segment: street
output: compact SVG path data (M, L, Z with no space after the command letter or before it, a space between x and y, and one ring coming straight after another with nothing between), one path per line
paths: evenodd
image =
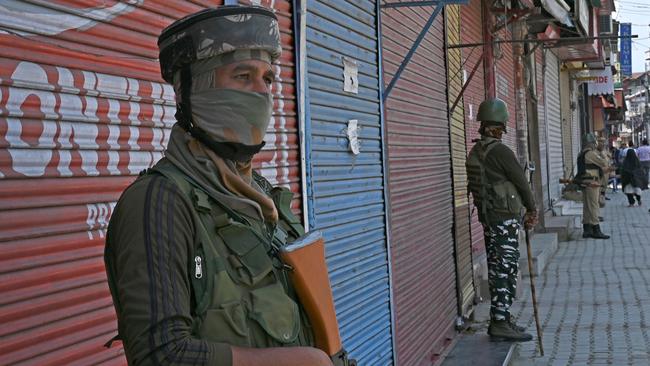
M650 202L650 192L644 191L642 207L629 208L625 194L608 192L611 199L600 213L606 219L601 225L603 232L612 236L610 240L582 239L580 233L573 234L574 241L561 242L558 250L541 276L536 280L540 322L543 329L544 358L539 355L536 335L533 341L520 344L511 365L650 365L650 330L647 325L650 320L650 214L648 210ZM513 307L513 313L532 335L536 333L528 277L520 285L526 290ZM519 249L526 250L523 243Z

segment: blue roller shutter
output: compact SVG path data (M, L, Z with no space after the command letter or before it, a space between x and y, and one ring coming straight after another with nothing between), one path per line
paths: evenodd
M306 137L308 201L311 228L322 229L326 240L326 252L336 310L344 346L361 365L389 365L393 363L390 302L388 253L387 249L379 87L378 48L376 3L372 1L307 1L306 39L307 45L307 106ZM355 61L358 67L358 93L344 92L343 58ZM346 131L349 120L358 120L361 151L357 156L350 151Z

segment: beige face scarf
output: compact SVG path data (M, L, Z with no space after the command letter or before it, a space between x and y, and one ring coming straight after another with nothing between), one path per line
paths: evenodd
M278 222L278 213L272 200L253 182L251 161L241 163L223 159L180 127L174 126L166 154L168 159L197 182L217 200L248 216L256 216L268 222ZM192 92L191 96L193 123L207 133L211 139L220 142L232 142L247 145L257 145L262 142L271 117L272 109L272 99L270 95L230 89L218 89L213 87L214 79L214 72L205 72L192 77Z

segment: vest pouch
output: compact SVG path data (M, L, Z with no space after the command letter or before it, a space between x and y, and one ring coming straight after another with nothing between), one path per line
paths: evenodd
M494 194L492 201L492 209L498 212L511 214L517 216L522 214L523 206L520 196L515 186L510 181L502 181L492 185L492 187Z
M265 242L248 227L242 224L232 221L228 224L217 229L217 233L223 240L225 244L232 253L234 257L229 259L232 268L235 268L236 276L233 277L250 286L257 284L269 274L273 268L273 264L269 255Z
M300 315L298 306L285 292L280 282L275 282L274 284L251 291L252 307L249 317L256 321L265 332L274 340L282 344L289 344L295 342L300 332Z
M207 309L199 330L199 334L202 339L214 342L222 342L241 347L251 347L246 316L243 305L238 301L234 301L222 304L217 308Z

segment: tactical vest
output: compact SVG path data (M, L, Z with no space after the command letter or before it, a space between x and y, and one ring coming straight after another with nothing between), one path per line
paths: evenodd
M211 198L201 187L170 163L165 161L148 170L145 174L161 174L176 184L180 191L192 204L193 210L192 214L196 229L194 237L193 253L189 253L188 271L192 288L192 315L193 319L192 336L212 342L223 342L234 346L259 348L291 346L310 346L314 344L310 323L285 272L290 269L282 263L277 255L279 247L305 233L299 221L290 208L292 193L285 188L273 187L262 177L254 172L254 180L273 198L281 221L273 226L240 214Z
M595 164L586 163L586 153L593 150L584 150L578 155L577 162L577 169L578 169L576 177L574 180L576 184L583 184L585 181L599 179L600 176L601 178L603 173L601 167ZM588 169L591 170L598 170L599 174L599 177L594 177L586 173Z
M514 185L503 175L495 171L489 171L500 178L496 181L490 181L486 173L485 160L490 151L501 143L498 139L482 139L477 141L469 154L466 162L466 166L468 177L468 189L472 194L474 203L478 211L478 218L483 223L490 223L490 213L515 217L520 217L522 213L523 207L522 201L518 191Z

